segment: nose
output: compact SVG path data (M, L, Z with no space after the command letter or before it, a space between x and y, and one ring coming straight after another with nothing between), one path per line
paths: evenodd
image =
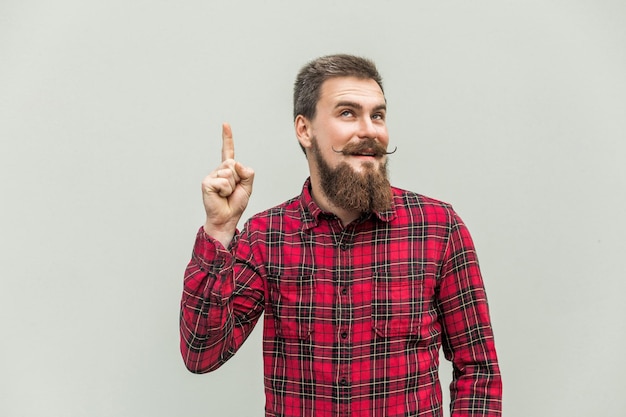
M376 125L370 117L363 117L359 122L359 128L358 137L362 139L368 138L372 139L376 139L378 136L378 131Z

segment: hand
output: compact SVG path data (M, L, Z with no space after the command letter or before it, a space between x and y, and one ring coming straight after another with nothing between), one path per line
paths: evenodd
M234 143L230 124L224 123L222 127L222 161L218 168L203 179L202 186L203 201L206 213L206 221L204 227L206 233L219 241L227 248L234 235L239 221L248 203L252 190L254 172L251 168L245 167L234 160Z

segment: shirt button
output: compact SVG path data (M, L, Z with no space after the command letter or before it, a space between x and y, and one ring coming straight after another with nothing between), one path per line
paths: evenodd
M341 334L341 338L346 339L348 335L347 336L347 332L342 332Z
M340 385L345 386L349 385L348 384L348 382L346 378L342 378L340 381Z
M342 251L346 251L348 249L348 245L344 243L343 242L340 246L340 248Z
M341 294L343 295L347 295L347 291L348 292L346 287L343 287L341 290Z

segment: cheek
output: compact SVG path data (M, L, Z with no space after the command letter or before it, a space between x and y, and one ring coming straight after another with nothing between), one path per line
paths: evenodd
M356 129L353 125L349 123L344 123L338 122L332 124L329 128L328 133L331 138L338 142L350 140L356 133Z
M354 138L355 134L353 130L344 125L336 124L337 125L328 126L323 132L319 132L324 136L323 143L330 149L331 146L337 149L341 149L349 142Z
M384 129L380 129L378 132L378 138L379 142L385 146L387 146L389 143L389 136L386 128Z

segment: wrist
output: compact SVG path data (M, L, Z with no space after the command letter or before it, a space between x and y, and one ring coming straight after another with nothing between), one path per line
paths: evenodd
M227 249L229 245L235 236L236 230L233 228L216 227L213 225L207 222L203 227L205 234L209 236L222 244Z

